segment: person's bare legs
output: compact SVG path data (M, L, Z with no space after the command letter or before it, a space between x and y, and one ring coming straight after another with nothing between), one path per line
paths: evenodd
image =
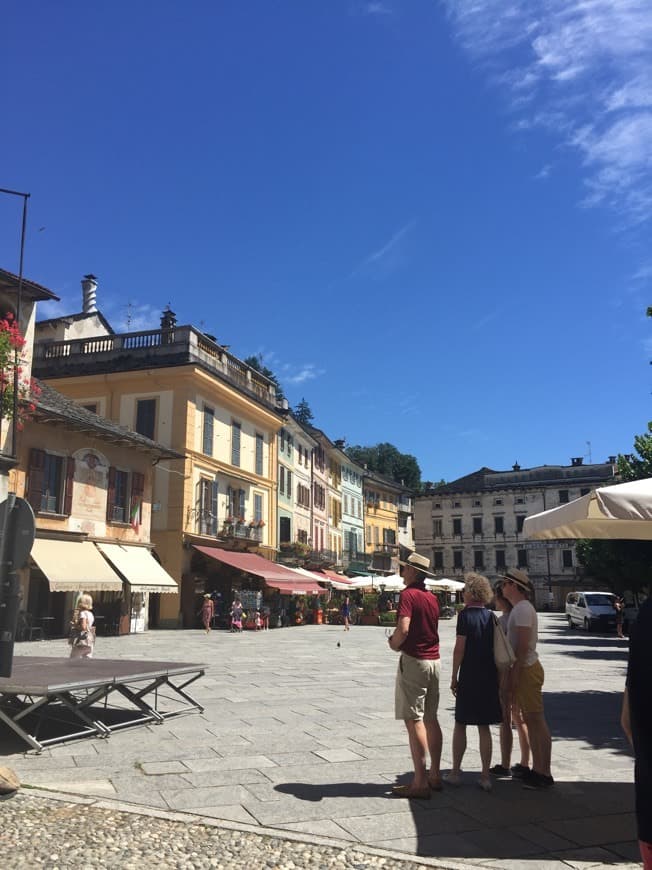
M523 713L524 718L528 733L532 757L532 769L541 774L547 776L551 775L550 767L551 763L551 737L545 717L543 713Z
M492 741L490 727L487 725L478 725L479 747L482 769L481 779L490 782L490 770L492 751Z
M527 727L522 720L516 723L517 732L520 750L520 764L524 767L529 767L530 763L530 745L528 731Z
M453 762L452 773L458 775L460 774L462 760L466 750L467 745L466 732L466 726L460 723L455 722L453 734L452 745Z
M437 719L433 720L427 720L424 722L426 731L428 748L430 756L430 767L428 775L428 779L431 785L439 786L440 780L440 769L443 739L440 725Z
M499 731L501 756L501 764L508 772L511 765L511 758L513 746L513 738L511 721L506 716L501 723Z
M426 789L428 786L428 782L426 770L426 757L428 749L428 741L426 728L422 720L405 720L405 723L409 738L409 743L414 769L414 778L411 784L415 789Z

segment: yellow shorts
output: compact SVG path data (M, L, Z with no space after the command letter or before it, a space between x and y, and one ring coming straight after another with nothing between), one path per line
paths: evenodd
M544 709L542 694L542 689L544 682L544 671L540 662L538 661L529 667L521 668L515 693L515 699L523 714L534 713L543 713Z

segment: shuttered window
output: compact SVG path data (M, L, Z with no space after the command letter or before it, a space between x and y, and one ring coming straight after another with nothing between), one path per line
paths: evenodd
M263 456L264 454L264 440L263 435L256 433L255 454L255 473L262 476L264 472Z
M234 421L232 421L232 428L231 464L238 467L240 466L241 458L241 424Z
M203 417L203 432L202 449L204 454L208 456L213 456L214 430L214 410L208 406L204 406Z
M136 416L135 431L153 440L155 435L156 409L156 399L145 399L143 400L137 400L136 407Z
M49 454L39 449L30 450L27 486L26 499L32 507L35 513L43 512L70 515L72 508L75 463L74 459Z

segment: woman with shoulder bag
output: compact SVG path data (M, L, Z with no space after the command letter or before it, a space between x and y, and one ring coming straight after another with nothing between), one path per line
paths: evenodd
M71 647L70 658L91 658L94 650L95 637L94 616L92 612L93 602L92 596L84 592L79 598L73 614L69 643Z
M529 771L530 749L527 728L523 720L520 710L513 708L510 692L510 669L506 668L499 672L500 694L503 716L500 726L500 737L501 763L494 765L491 769L491 773L498 777L511 777L520 778ZM502 590L502 583L498 583L495 587L495 606L501 613L497 620L497 624L502 632L507 636L507 627L512 605L504 596ZM513 744L512 726L516 726L520 749L520 762L510 767Z
M459 785L461 781L461 764L466 748L466 725L477 725L482 772L477 784L483 791L490 792L492 788L490 769L492 746L490 725L500 723L502 718L498 684L498 674L494 658L494 616L486 607L493 597L493 591L487 578L474 572L465 576L464 600L465 608L458 614L456 643L454 650L451 689L456 698L453 740L453 768L443 779L450 785Z

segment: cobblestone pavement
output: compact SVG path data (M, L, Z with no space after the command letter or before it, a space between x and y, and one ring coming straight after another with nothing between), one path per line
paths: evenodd
M633 763L617 724L628 650L623 640L567 630L562 615L541 616L540 650L546 673L546 706L553 736L554 790L544 793L524 791L517 781L498 781L489 796L475 786L479 764L477 740L470 728L463 788L446 790L429 801L404 801L391 797L390 784L408 779L411 766L404 727L392 718L393 684L396 656L388 650L383 628L357 627L347 633L334 626L309 626L254 633L151 632L138 636L98 639L97 654L102 657L207 662L207 674L191 689L206 711L116 733L108 740L88 739L53 747L39 755L25 754L14 736L0 729L0 762L14 768L27 788L1 806L3 839L12 837L23 865L67 866L63 847L69 835L91 830L97 850L88 866L234 867L405 866L427 863L442 867L579 868L617 865L622 870L638 862L633 815ZM444 770L450 763L453 699L448 690L455 622L442 622L442 725L444 732ZM65 641L20 644L18 654L66 656ZM38 840L26 818L41 819ZM161 844L153 859L151 843Z

